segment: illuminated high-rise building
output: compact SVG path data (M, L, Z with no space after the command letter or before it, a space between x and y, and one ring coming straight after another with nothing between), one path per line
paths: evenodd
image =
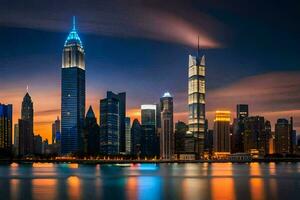
M85 55L82 43L77 33L75 25L75 17L73 17L73 27L66 40L64 45L62 57L62 67L61 96L61 154L76 153L82 151L83 137L83 128L85 113L85 97L86 93L85 88L85 64L84 57Z
M174 154L174 134L173 125L174 127L173 120L173 98L170 94L169 92L166 92L160 100L161 126L161 131L159 141L160 139L160 158L163 159L172 159Z
M215 152L229 152L230 150L230 125L231 115L230 111L216 111L215 120L214 119L213 142L213 147Z
M188 118L189 134L193 135L195 139L194 146L194 150L198 157L202 155L204 150L205 125L205 90L206 86L205 81L205 56L200 57L199 53L197 57L189 55L188 78L188 96L189 114ZM199 51L199 47L198 50Z
M12 150L12 106L11 104L5 105L0 103L0 154L9 156L11 154Z

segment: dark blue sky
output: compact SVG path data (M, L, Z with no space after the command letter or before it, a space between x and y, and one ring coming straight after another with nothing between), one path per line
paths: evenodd
M53 114L59 113L60 72L62 48L71 26L71 17L76 14L78 31L86 51L86 63L88 104L94 105L97 112L99 99L103 97L108 89L116 92L127 91L129 109L137 109L141 103L155 103L164 91L169 91L174 95L176 111L179 119L185 118L186 106L188 54L196 54L197 35L200 35L201 54L205 54L207 63L207 108L209 112L219 108L234 109L235 103L251 103L252 112L279 112L278 116L283 112L294 111L298 113L300 102L300 95L286 95L272 98L280 93L300 92L299 86L300 78L294 75L299 73L300 32L299 28L300 8L298 1L191 1L187 0L177 1L143 1L139 0L127 1L116 0L112 1L41 1L29 0L25 2L1 0L0 15L0 101L20 102L27 84L37 99L50 98L58 103L50 103L48 109L42 104L35 109L40 112L53 110ZM253 88L250 101L240 96L240 91L245 91ZM262 94L254 92L262 85L266 87L267 94L263 94L263 101L258 100ZM259 85L254 84L267 78L271 79L266 84ZM291 81L290 85L281 85L283 80ZM229 94L224 97L224 91ZM47 123L44 119L40 123Z

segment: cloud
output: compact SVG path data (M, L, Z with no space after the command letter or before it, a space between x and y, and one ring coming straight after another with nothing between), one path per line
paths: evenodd
M106 1L92 0L88 2L82 0L74 1L64 0L66 1L51 0L40 2L41 1L29 0L24 3L15 3L11 1L5 1L0 8L0 25L27 28L55 31L69 31L70 27L71 16L74 15L78 16L78 20L80 32L111 36L147 38L162 41L173 42L195 47L197 46L197 37L199 36L201 47L210 48L220 47L220 43L212 36L224 28L217 20L195 9L192 4L172 1L168 2L152 1L146 2L137 0L129 1L120 0ZM185 12L181 12L184 8Z
M235 105L239 103L245 103L250 105L250 109L257 112L261 111L264 112L292 110L300 108L300 71L293 71L291 72L276 72L258 75L245 78L231 84L222 88L217 89L212 91L208 91L207 102L207 110L214 110L218 108L227 108L231 109L235 108Z

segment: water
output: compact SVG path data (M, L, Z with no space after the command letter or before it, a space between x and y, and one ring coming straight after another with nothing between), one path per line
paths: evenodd
M22 164L0 165L0 199L61 199L65 200L70 199L116 199L120 200L125 199L140 199L144 200L151 199L165 199L169 200L178 199L204 199L229 200L240 199L244 200L251 199L255 200L264 199L283 199L287 200L294 199L300 199L300 163L261 163L242 164L220 163L209 164L205 163L197 164L158 164L99 165L57 164L48 163L44 164L38 163L33 164Z

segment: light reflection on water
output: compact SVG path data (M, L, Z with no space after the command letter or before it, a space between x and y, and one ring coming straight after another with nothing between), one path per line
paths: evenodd
M300 199L300 164L290 163L268 163L234 164L230 163L170 164L144 164L110 165L89 165L67 164L38 163L30 164L18 164L14 163L10 165L0 165L0 199L93 199L97 198L106 199L140 199L144 200L149 199L189 199L236 200L241 199L245 200L250 199L256 200L267 199Z

